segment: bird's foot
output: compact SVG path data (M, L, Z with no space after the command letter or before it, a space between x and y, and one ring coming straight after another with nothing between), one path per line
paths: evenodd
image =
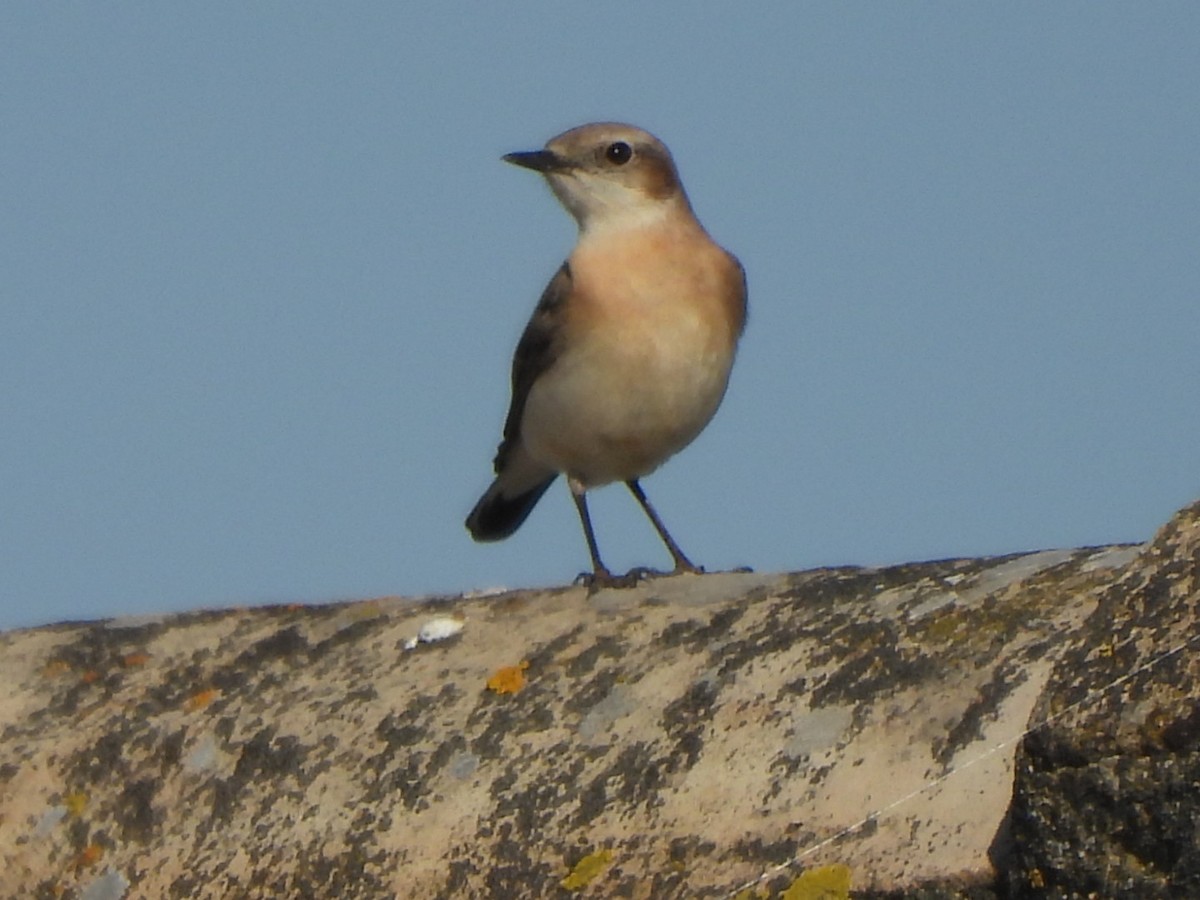
M606 569L581 573L575 580L575 584L586 586L590 595L602 589L626 589L635 587L644 582L654 578L663 577L670 574L645 567L636 567L621 575L615 575Z
M580 573L573 583L588 587L590 594L603 589L629 589L652 580L684 574L705 574L705 569L687 562L678 563L673 570L665 571L644 567L635 567L621 575L615 575L607 570Z
M642 582L662 577L671 573L667 573L647 567L634 567L617 579L622 587L633 587Z

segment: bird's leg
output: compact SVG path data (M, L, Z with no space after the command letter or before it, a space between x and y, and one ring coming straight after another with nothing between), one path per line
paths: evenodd
M647 498L637 479L626 480L626 485L633 494L650 520L672 557L674 564L674 571L670 574L693 573L703 573L703 568L695 565L687 558L668 532Z
M573 478L569 478L568 483L581 523L593 566L593 573L589 576L582 574L581 578L591 589L612 585L616 579L603 563L599 554L598 548L586 502L586 488Z

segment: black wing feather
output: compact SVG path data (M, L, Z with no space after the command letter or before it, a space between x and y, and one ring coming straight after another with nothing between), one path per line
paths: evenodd
M565 261L544 291L518 343L514 356L511 375L512 397L503 432L503 438L494 460L495 473L499 474L503 469L508 456L520 438L520 425L529 391L535 381L552 366L559 353L561 344L560 307L570 293L572 280L569 266Z

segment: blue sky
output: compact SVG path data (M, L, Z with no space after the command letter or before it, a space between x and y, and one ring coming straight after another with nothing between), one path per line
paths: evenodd
M1200 5L1189 3L660 4L641 8L537 2L518 4L4 4L0 25L0 627L168 610L558 584L588 566L568 491L559 483L511 540L475 546L461 522L486 483L507 404L510 354L534 301L574 241L574 225L535 176L499 161L586 120L623 119L654 131L670 145L701 221L748 269L752 313L726 402L707 432L643 485L686 552L709 569L745 565L769 571L1141 540L1200 492L1200 165ZM612 569L668 561L627 492L611 487L593 495L598 539Z

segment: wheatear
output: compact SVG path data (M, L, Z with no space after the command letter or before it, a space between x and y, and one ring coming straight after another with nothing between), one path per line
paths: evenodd
M494 465L496 478L465 522L476 541L500 540L514 533L558 474L565 474L578 511L592 562L594 587L633 585L646 569L615 578L601 561L586 504L587 489L623 480L638 501L674 559L674 572L702 572L679 549L648 501L638 481L692 441L712 418L724 395L746 313L746 275L737 259L713 242L693 214L667 147L651 134L626 124L598 123L575 128L550 140L542 150L507 154L504 160L539 172L579 225L578 243L545 290L517 346L512 369L512 400Z

